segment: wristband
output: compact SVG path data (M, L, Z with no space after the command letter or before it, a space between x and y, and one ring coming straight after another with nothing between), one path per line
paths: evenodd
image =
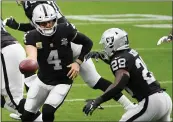
M78 59L76 59L75 62L79 64L79 67L82 63L82 61Z

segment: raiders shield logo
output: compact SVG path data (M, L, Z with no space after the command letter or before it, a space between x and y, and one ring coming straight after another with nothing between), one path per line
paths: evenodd
M68 42L67 38L63 38L61 41L61 45L63 45L67 46Z

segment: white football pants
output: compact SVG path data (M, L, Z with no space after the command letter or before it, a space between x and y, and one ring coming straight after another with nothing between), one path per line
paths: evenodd
M2 47L1 58L1 65L2 63L1 70L2 75L1 73L2 78L1 83L2 84L1 89L2 94L4 97L7 105L8 104L10 106L15 108L19 103L20 101L23 97L23 91L24 81L24 77L19 70L19 66L20 62L26 58L26 54L24 48L19 44L14 44L7 46L3 48Z
M71 87L71 85L65 84L59 84L55 86L44 84L37 76L30 87L28 92L26 101L24 109L30 112L35 113L40 109L43 104L48 104L55 108L56 108L61 105L64 101L64 100L68 93Z
M170 118L171 113L172 109L172 101L169 95L165 92L158 92L156 93L151 95L147 98L143 99L140 103L139 101L139 105L134 108L129 110L124 114L120 120L120 121L124 122L125 121L130 122L135 121L139 122L140 121L155 121L160 122L171 121Z

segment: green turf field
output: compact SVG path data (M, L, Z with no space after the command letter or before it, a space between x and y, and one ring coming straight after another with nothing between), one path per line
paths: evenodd
M98 50L100 46L98 44L102 33L105 30L112 27L119 27L125 29L129 34L130 45L138 51L151 71L152 71L161 84L162 87L166 88L168 93L172 96L172 47L171 43L158 46L156 44L159 38L169 33L171 29L172 15L172 2L98 2L84 2L59 2L58 4L60 7L63 14L77 27L79 31L84 33L90 37L94 42L93 50ZM55 120L58 121L118 121L121 117L124 112L123 108L116 102L112 100L103 104L105 108L104 110L96 110L93 116L86 117L83 112L82 114L82 109L84 105L84 99L90 98L94 98L102 94L102 92L98 90L94 90L83 84L85 84L79 76L75 81L73 86L66 100L62 106L56 111ZM24 14L21 7L17 6L16 2L2 2L2 17L5 18L11 16L15 17L18 22L26 22L28 21ZM114 82L114 78L108 66L101 61L97 62L94 62L99 73L104 77ZM22 43L24 33L7 28L8 31ZM9 112L3 109L2 110L2 121L9 121L13 120L9 117Z

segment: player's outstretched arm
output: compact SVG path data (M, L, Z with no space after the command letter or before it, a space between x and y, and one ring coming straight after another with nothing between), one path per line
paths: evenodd
M35 29L30 23L20 23L20 25L18 29L19 30L25 32Z
M107 64L111 63L110 62L110 61L107 55L103 52L95 51L91 51L93 52L89 52L85 57L86 61L87 60L91 58L94 58L98 63L98 59L100 59L106 63Z
M6 18L4 21L4 24L9 27L13 29L21 31L26 32L30 30L33 30L35 28L29 23L18 23L13 17L8 17L10 18Z
M26 55L27 53L27 58L30 59L37 61L37 48L31 45L25 45Z
M121 70L117 70L115 74L116 78L116 80L113 84L108 87L108 90L105 91L103 95L99 97L92 101L90 101L84 106L83 111L86 115L90 114L91 115L96 108L101 104L113 98L115 95L116 94L120 93L124 88L128 82L130 77L129 74L130 73L123 69L119 69Z

